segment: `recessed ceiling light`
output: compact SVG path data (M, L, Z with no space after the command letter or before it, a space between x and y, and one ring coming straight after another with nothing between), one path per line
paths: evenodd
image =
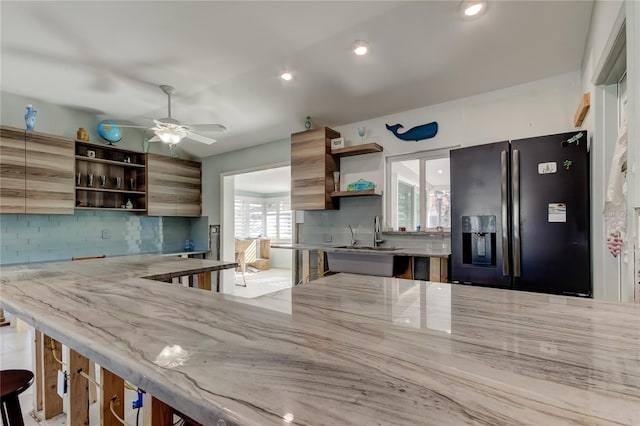
M283 72L280 77L281 77L282 80L288 81L292 80L293 77L291 73L289 72Z
M465 18L472 18L480 16L486 9L487 3L486 1L481 1L475 0L477 1L463 1L460 6L461 15Z
M368 51L368 43L365 41L359 40L355 42L354 43L354 48L353 50L355 54L360 56L365 55Z
M441 170L440 168L437 172L439 173L437 174L442 174L443 172L442 168Z

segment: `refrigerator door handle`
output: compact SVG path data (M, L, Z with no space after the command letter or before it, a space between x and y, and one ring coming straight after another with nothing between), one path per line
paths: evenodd
M509 267L508 226L508 208L507 204L508 200L507 167L508 162L507 151L503 150L501 153L501 199L502 245L502 270L503 276L509 276Z
M520 238L520 173L519 150L513 148L512 155L512 191L513 201L512 205L513 237L513 277L521 277L521 261Z

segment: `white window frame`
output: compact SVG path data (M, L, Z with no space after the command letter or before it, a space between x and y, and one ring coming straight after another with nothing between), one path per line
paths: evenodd
M246 235L235 235L235 228L234 231L234 238L266 238L275 242L286 243L291 243L293 239L294 215L293 211L289 210L291 213L291 238L281 238L281 228L280 224L281 212L280 207L281 203L286 202L290 204L290 196L266 197L260 197L248 195L236 195L234 200L246 202L243 214L244 219L241 226L245 231L249 231L250 215L248 211L247 204L261 204L261 226L262 232L260 236ZM268 235L268 226L267 222L268 208L268 204L277 204L276 219L276 236ZM237 227L237 220L234 220L235 227ZM234 207L234 218L235 216L235 205Z
M385 186L387 189L385 199L385 225L392 226L394 215L393 208L395 205L395 201L394 197L397 197L397 182L392 173L392 163L413 160L419 160L419 184L418 188L419 212L419 219L420 229L425 231L436 229L427 228L427 208L426 204L427 188L425 188L426 176L425 161L449 157L450 150L459 147L459 145L448 147L425 151L420 151L412 153L389 156L385 158ZM443 228L444 231L449 231L451 228ZM415 231L415 229L410 230L406 231Z

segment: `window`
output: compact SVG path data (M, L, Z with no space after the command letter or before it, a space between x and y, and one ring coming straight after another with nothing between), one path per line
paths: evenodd
M414 231L418 229L439 228L450 228L450 185L448 149L429 152L422 152L387 158L387 189L386 212L386 224L396 230L405 227L407 231Z
M235 230L234 228L235 238L239 239L250 238L266 238L277 241L286 242L291 242L292 238L293 222L293 218L290 201L289 197L265 198L242 196L237 195L235 198L235 209L234 214Z

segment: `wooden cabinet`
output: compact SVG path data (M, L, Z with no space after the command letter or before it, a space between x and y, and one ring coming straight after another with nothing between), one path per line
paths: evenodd
M339 171L339 161L331 154L330 145L330 139L341 137L339 133L329 128L325 127L317 129L291 134L291 201L293 210L331 210L337 207L329 194L334 190L333 171Z
M143 212L147 210L146 179L146 154L118 148L114 146L76 141L75 155L76 169L75 181L76 201L76 209L124 210L129 200L132 206L128 211Z
M201 163L197 162L172 158L154 154L147 154L148 215L159 216L170 216L199 217L201 213Z
M0 213L25 213L26 203L25 199L26 191L25 136L25 130L2 126L0 129Z
M56 214L73 214L75 198L74 185L74 140L52 135L3 126L1 127L0 154L1 179L0 186L0 213Z

